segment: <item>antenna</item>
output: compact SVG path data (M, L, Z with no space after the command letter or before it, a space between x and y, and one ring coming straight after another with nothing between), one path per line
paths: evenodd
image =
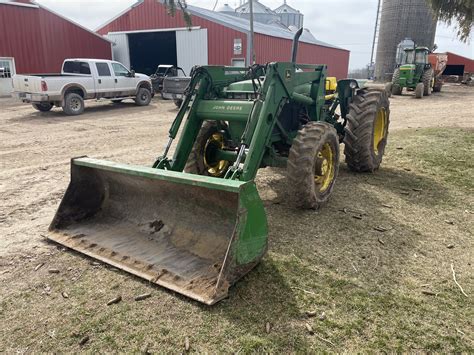
M253 0L249 0L250 9L249 7L250 13L250 46L249 44L250 50L250 62L249 66L255 64L254 42L254 21L253 4Z

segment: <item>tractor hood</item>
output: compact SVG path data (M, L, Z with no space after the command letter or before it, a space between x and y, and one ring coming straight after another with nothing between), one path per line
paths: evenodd
M403 71L414 71L416 69L416 65L412 64L406 64L401 66L400 65L400 69L401 73Z

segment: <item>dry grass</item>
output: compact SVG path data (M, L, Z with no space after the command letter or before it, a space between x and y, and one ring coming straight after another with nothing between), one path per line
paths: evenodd
M456 129L423 129L397 132L391 135L388 152L382 169L374 174L353 174L342 164L337 187L329 204L320 211L299 211L286 204L283 171L268 169L261 171L258 178L259 189L266 205L270 227L270 251L261 264L233 288L228 299L212 307L203 306L105 265L92 265L92 260L48 244L49 254L29 252L1 259L0 351L14 352L65 351L140 351L146 347L153 352L175 352L184 350L185 338L189 338L191 350L201 352L231 352L376 351L409 351L474 352L473 212L473 131ZM465 297L452 279L451 262L455 267L457 279L469 297ZM133 301L134 296L151 291L152 297L140 302ZM105 303L120 294L124 301L108 307ZM317 317L307 318L305 311L317 311ZM306 322L312 326L316 335L308 334ZM78 343L87 335L90 339L82 346ZM48 273L51 268L59 268L60 274ZM265 330L267 321L271 324L270 333ZM386 228L385 232L374 230L379 226ZM46 264L36 272L35 267L41 263Z

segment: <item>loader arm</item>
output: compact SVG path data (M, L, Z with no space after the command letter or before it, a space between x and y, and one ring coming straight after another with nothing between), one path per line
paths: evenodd
M266 67L266 74L259 86L252 82L252 89L255 96L255 100L228 100L222 91L232 84L255 79L255 74L243 68L215 67L200 67L196 69L185 100L169 132L169 145L176 136L184 120L182 131L172 160L168 159L165 154L155 163L154 167L182 172L204 121L225 121L232 125L243 127L241 136L234 137L236 151L219 152L234 164L225 178L242 181L253 181L265 155L271 150L272 136L276 126L281 130L278 120L283 107L291 101L306 106L311 120L322 120L326 118L323 108L325 93L323 83L326 77L326 66L297 65L293 63L269 63Z

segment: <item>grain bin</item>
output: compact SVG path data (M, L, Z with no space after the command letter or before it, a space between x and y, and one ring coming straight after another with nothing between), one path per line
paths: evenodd
M390 80L396 63L396 53L398 44L406 38L410 38L419 46L425 46L429 48L433 48L437 21L432 11L427 4L425 0L383 0L380 27L377 47L375 77L379 80Z

